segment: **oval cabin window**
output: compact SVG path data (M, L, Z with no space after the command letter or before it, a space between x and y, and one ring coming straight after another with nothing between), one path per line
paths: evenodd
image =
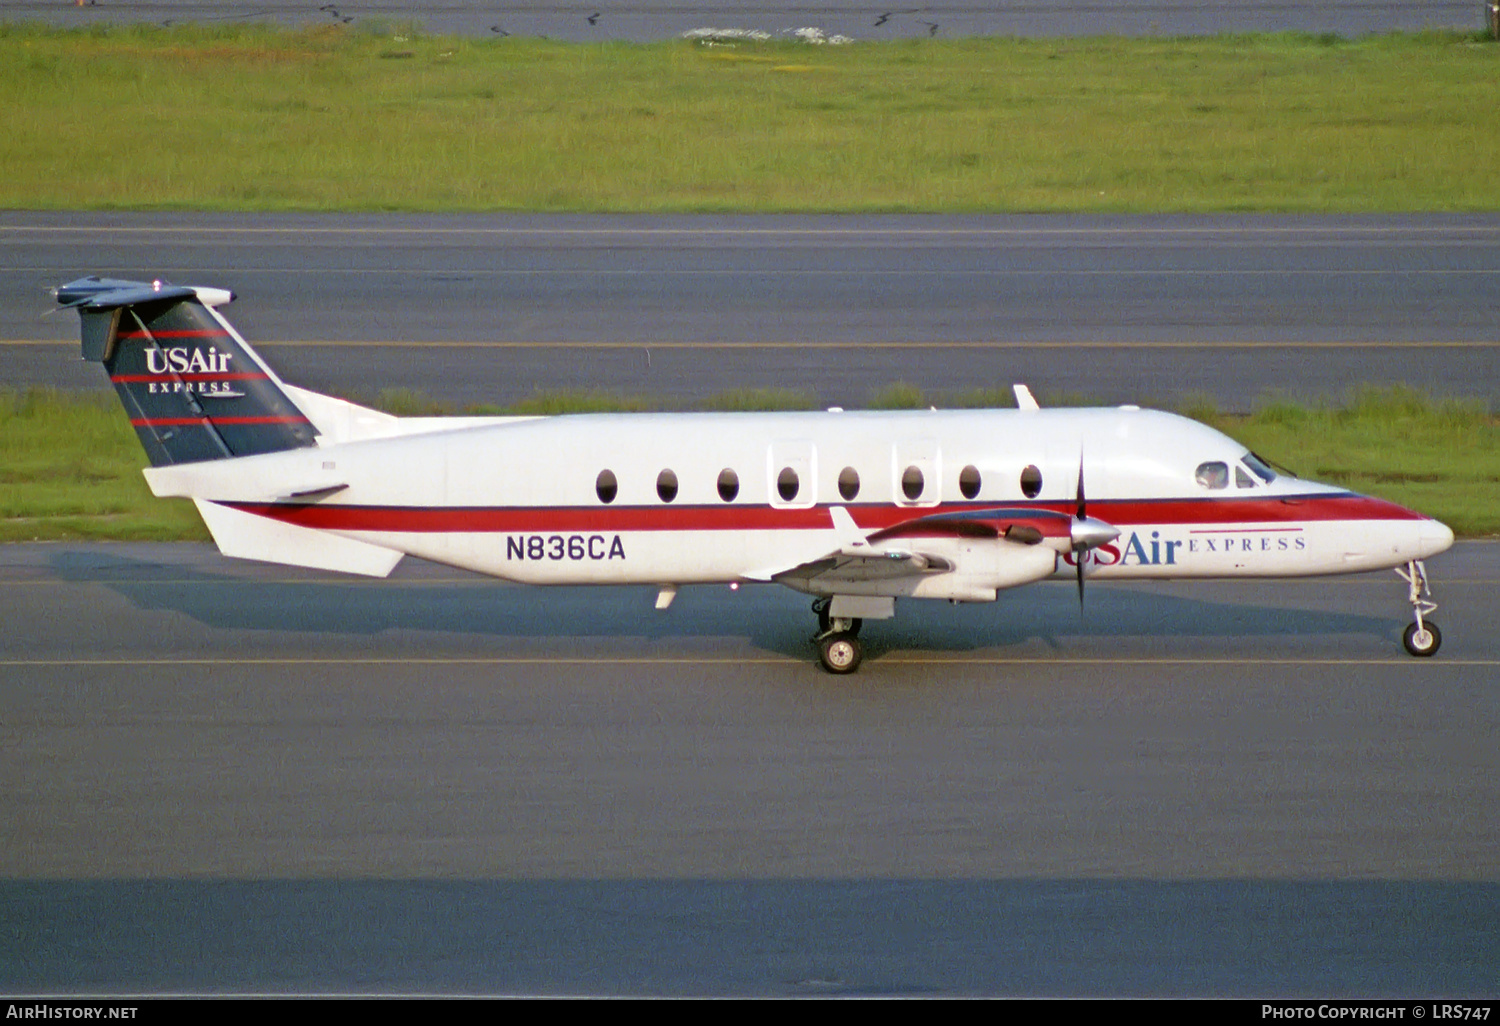
M852 501L858 496L860 488L860 480L857 471L851 467L845 467L840 473L838 480L838 492L845 501Z
M967 499L974 499L978 496L981 486L981 477L977 467L970 465L963 468L959 476L959 486L961 494Z
M777 489L782 501L790 502L796 499L800 488L799 478L795 470L790 467L782 468L777 480Z
M901 482L902 491L908 501L915 501L921 498L925 484L922 472L917 466L908 466L902 475Z
M737 497L739 489L739 478L734 470L727 468L722 470L718 478L717 485L718 494L723 501L731 502Z
M669 469L664 469L659 475L657 481L657 491L661 501L669 503L675 499L678 493L678 480L674 472Z
M618 482L612 471L607 469L600 472L596 481L596 492L600 501L605 504L612 503L618 494Z
M1042 486L1042 476L1039 468L1034 465L1028 465L1022 472L1020 478L1021 491L1028 498L1036 498L1040 493Z

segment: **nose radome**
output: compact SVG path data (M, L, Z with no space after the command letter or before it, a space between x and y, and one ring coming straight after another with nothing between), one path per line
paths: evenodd
M1454 534L1448 526L1436 520L1425 520L1422 525L1420 536L1421 558L1427 558L1447 550L1451 547L1454 541Z

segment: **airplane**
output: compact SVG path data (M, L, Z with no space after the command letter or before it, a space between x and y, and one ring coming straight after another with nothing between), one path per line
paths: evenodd
M991 603L1002 590L1055 577L1076 579L1080 603L1086 577L1102 580L1313 576L1393 569L1405 580L1413 617L1402 638L1411 656L1432 656L1442 643L1424 560L1452 546L1448 526L1390 502L1282 473L1218 430L1178 415L1135 407L1041 409L1025 385L1014 385L1017 408L982 410L661 413L401 418L284 383L219 312L236 297L227 290L89 276L53 289L56 301L80 316L82 356L107 370L152 465L143 471L154 495L191 498L223 555L383 578L406 554L527 585L631 584L657 587L656 608L665 610L683 585L776 583L814 597L818 661L831 674L849 674L860 666L862 621L892 618L899 598Z

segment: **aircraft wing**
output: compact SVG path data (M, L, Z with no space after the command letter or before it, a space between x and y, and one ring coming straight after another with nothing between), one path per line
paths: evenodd
M816 581L820 590L829 590L827 586L889 581L949 572L954 568L948 561L936 556L904 551L862 552L842 550L822 558L810 561L771 575L771 580L785 584L796 582L803 590Z
M1001 546L1016 556L1002 559L1013 565L1010 572L1021 581L1051 574L1051 563L1018 554L1049 540L1048 550L1063 551L1070 547L1074 519L1065 513L1036 509L989 509L935 514L916 518L888 528L867 533L857 528L845 507L830 508L840 547L827 555L766 575L771 580L803 590L834 591L843 586L861 586L901 580L915 580L956 570L951 560L924 549L923 540L979 539L1007 543Z

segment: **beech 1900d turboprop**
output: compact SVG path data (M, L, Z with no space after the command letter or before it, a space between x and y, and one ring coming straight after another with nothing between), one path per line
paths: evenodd
M598 414L545 417L398 418L283 383L217 310L235 297L225 290L85 277L55 289L56 300L80 314L83 358L104 363L150 460L145 474L154 495L191 497L225 556L385 577L405 554L529 584L644 584L659 587L659 609L685 584L774 582L814 596L820 660L834 674L857 669L862 620L891 618L899 597L994 602L998 591L1056 576L1103 579L1289 577L1394 569L1406 581L1414 618L1403 640L1412 655L1431 656L1441 644L1423 560L1452 545L1449 527L1389 502L1281 474L1224 434L1181 416L1136 408L1040 409L1023 385L1015 388L1019 408L979 411L647 414Z

